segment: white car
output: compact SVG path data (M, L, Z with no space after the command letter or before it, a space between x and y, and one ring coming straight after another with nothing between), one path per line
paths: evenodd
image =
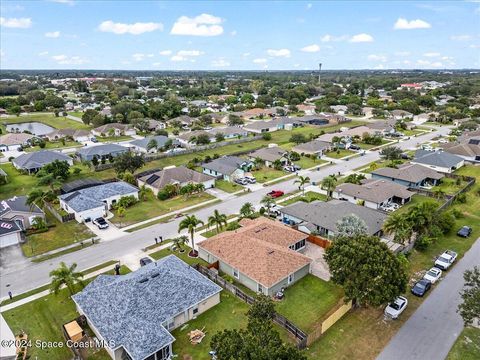
M439 269L435 267L434 267L429 270L426 273L423 278L430 281L433 284L439 280L442 275L442 270Z
M397 319L400 315L406 308L408 304L408 300L404 297L403 296L399 296L391 303L387 305L384 312L385 316L389 317L393 319Z
M437 258L434 264L435 266L436 267L442 270L447 270L453 263L456 259L457 257L457 253L453 251L449 250L447 250Z

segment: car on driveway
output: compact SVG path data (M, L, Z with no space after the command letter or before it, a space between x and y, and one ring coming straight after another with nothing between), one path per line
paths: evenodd
M273 198L277 198L283 196L284 194L284 192L279 190L274 190L270 192L266 195L268 195Z
M442 274L442 270L439 269L435 267L434 267L429 270L426 273L423 278L429 281L433 284L440 279L440 278Z
M94 224L100 229L105 229L109 227L109 225L103 217L100 217L93 220L93 224Z
M457 235L461 237L466 238L472 233L472 228L468 226L463 226L457 233Z
M447 250L437 258L434 264L435 266L436 267L442 270L447 270L453 263L456 259L457 257L457 253L453 251L449 250Z
M241 185L245 185L249 184L249 181L247 179L243 178L240 178L235 180L236 183Z
M145 257L140 259L140 266L142 266L142 267L149 264L153 262L153 260L149 257Z
M385 316L389 317L393 319L397 319L401 313L405 310L408 304L408 300L404 297L402 296L398 296L392 303L388 304L384 311Z
M252 184L256 183L256 181L255 177L251 176L245 176L244 178L248 183Z
M361 150L360 146L353 144L351 145L350 145L349 149L352 150Z
M427 291L431 288L432 283L428 280L424 279L421 279L412 287L411 291L414 295L419 297L423 297Z

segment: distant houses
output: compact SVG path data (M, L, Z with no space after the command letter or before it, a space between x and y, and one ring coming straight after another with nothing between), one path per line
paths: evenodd
M413 164L418 164L443 173L451 173L456 170L463 166L465 161L462 157L446 152L440 151L436 151L416 150L414 158L411 162Z
M110 123L103 125L92 130L92 134L96 136L102 137L111 136L124 136L122 135L130 136L136 134L136 130L132 127L133 126L128 124L114 123Z
M179 144L176 139L170 139L166 136L162 135L158 135L156 136L149 136L142 139L137 139L130 142L130 143L135 151L141 153L155 153L161 151L166 145L170 143L170 145L175 146ZM150 148L148 146L155 143L155 146Z
M238 178L244 177L245 173L249 171L253 168L253 164L251 161L243 159L239 157L233 156L224 156L202 164L202 170L204 174L212 176L216 178L221 179L228 181L233 181Z
M126 147L115 144L103 144L94 146L85 147L77 151L77 156L83 161L92 161L95 156L98 159L106 158L110 156L115 157L130 150Z
M24 146L30 146L35 136L29 134L23 133L9 133L0 136L0 152L15 151L20 150Z
M91 135L90 131L86 130L64 129L57 129L59 130L55 130L50 133L46 134L45 137L46 138L50 141L56 141L61 139L70 138L75 141L80 142L85 142L91 139Z

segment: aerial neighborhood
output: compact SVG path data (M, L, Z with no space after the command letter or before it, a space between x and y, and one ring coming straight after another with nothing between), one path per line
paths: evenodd
M40 34L53 42L69 39L87 53L95 40L103 43L99 56L125 48L151 46L151 52L120 56L122 65L99 71L97 60L49 51L37 58L53 58L61 68L17 65L21 70L0 67L0 359L164 360L449 359L480 359L480 97L480 71L453 66L453 59L425 50L419 68L401 67L409 61L398 47L394 64L384 55L349 51L348 58L363 57L381 64L369 70L330 70L342 65L324 63L284 65L295 70L273 70L277 64L297 56L293 49L269 49L259 58L252 49L262 36L252 13L244 16L257 35L238 57L256 65L252 71L235 70L223 56L212 61L211 69L197 70L213 37L231 40L215 45L217 53L236 46L237 31L223 18L200 12L197 17L181 16L168 32L166 23L100 23L90 39L64 31ZM380 35L343 35L332 26L331 33L299 51L305 59L349 46L375 44ZM2 5L2 60L10 64L8 48L16 38L27 48L32 39L15 34L38 24L8 15L14 3ZM187 49L206 41L204 50L160 50L161 41L144 35L174 37L191 36ZM419 20L399 19L391 33L431 28ZM65 12L82 11L87 1L46 1L42 7L65 6ZM150 8L151 3L117 3L119 13ZM470 37L453 34L469 49L479 49ZM267 6L256 2L237 3L240 14L249 6ZM310 15L321 3L315 2L302 5ZM269 16L286 25L276 9ZM307 14L295 26L310 26ZM160 57L153 71L145 64ZM264 18L264 27L279 26ZM170 61L176 64L170 71L163 67ZM275 4L282 9L298 2ZM112 4L98 3L98 12Z

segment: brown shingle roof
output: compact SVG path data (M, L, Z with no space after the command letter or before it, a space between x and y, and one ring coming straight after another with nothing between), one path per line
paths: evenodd
M339 195L343 194L356 197L360 199L376 203L380 203L393 197L399 197L397 198L407 199L414 195L414 193L407 190L407 187L385 180L372 180L360 185L349 183L345 183L337 186L335 191L339 193Z
M244 227L233 232L222 233L200 243L198 247L205 250L250 278L268 288L274 285L291 274L309 264L311 259L288 248L288 246L307 237L305 234L265 218L260 218L255 220L241 221Z

